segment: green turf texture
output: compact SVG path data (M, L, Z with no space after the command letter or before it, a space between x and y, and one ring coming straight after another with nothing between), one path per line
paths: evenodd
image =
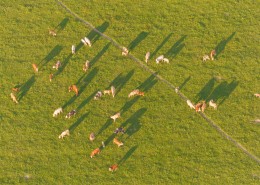
M171 89L129 58L121 56L121 51L104 38L100 37L82 23L66 12L56 1L46 0L37 1L29 0L25 1L3 0L0 3L1 38L0 61L0 126L1 147L0 158L0 184L222 184L258 184L260 180L260 172L259 163L252 159L230 141L226 139L197 113L189 108L186 103ZM181 91L194 103L204 99L208 101L213 97L219 105L218 110L206 109L205 114L256 157L260 157L259 125L249 122L259 117L259 100L252 94L260 92L259 43L259 1L232 1L214 0L190 1L170 0L160 1L150 0L136 1L102 0L86 1L81 0L73 1L62 1L74 12L122 45L130 48L130 53L144 62L145 53L149 51L153 54L148 66L174 85L181 87ZM111 142L113 131L122 124L129 131L124 135L118 136L124 143L123 147L119 148ZM96 101L92 100L95 92L109 88L112 83L119 90L115 98L107 95ZM94 41L92 48L83 46L71 57L71 44L78 45L84 36L93 37ZM11 89L18 84L23 85L22 91L18 93L19 104L15 104L10 97ZM49 74L57 72L51 67L59 59L63 65L62 70L58 71L52 82L49 82ZM128 93L137 87L146 92L144 97L128 98ZM213 49L218 50L215 61L202 62L202 56L209 53ZM102 141L110 142L93 160L89 157L92 150L101 146ZM81 94L75 99L74 94L67 91L70 84L77 84ZM170 64L155 64L155 58L162 54L169 58ZM120 110L123 116L114 123L108 117ZM71 135L62 140L58 139L59 134L66 129L71 129ZM82 66L87 59L93 64L87 73L82 72ZM52 117L53 111L61 106L65 107L63 113L56 118ZM64 117L72 109L78 109L77 115L69 120ZM119 169L113 173L108 171L109 165L119 163ZM91 132L99 133L92 144L88 138ZM57 30L57 37L53 37L48 34L48 28ZM35 74L32 68L32 63L39 64L39 73Z

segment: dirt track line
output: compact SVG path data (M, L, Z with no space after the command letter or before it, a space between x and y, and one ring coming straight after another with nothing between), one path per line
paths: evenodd
M239 148L252 159L256 161L258 163L260 163L260 159L256 156L251 153L242 145L234 139L229 135L209 118L203 113L201 111L199 114L215 129L225 138L230 141L237 147ZM62 6L65 10L77 19L82 22L90 28L92 29L99 34L104 38L110 41L113 45L122 50L123 48L123 46L122 46L113 39L108 36L104 34L98 30L91 24L80 17L75 13L71 10L64 4L61 1L57 0L55 1ZM168 81L159 75L153 70L148 67L144 64L137 58L134 56L130 54L127 55L127 56L139 64L142 68L151 73L159 80L163 82L175 91L175 89L176 87ZM177 92L176 93L185 101L189 99L183 94L179 91Z

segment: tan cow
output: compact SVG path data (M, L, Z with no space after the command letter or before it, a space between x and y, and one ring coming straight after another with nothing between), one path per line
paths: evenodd
M79 92L77 86L76 85L72 85L70 86L69 87L69 92L73 91L73 93L74 91L77 97Z
M114 138L113 141L113 143L117 145L118 147L123 146L123 143L116 138Z
M100 153L100 149L98 148L96 148L96 149L92 151L90 157L92 158Z

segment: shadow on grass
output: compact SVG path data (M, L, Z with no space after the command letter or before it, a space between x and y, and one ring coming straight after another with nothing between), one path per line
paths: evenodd
M130 149L129 150L124 156L123 158L119 160L118 164L119 166L123 165L128 158L134 153L138 146L137 145L135 146Z
M169 39L171 37L173 33L170 33L162 42L155 50L155 51L151 53L150 58L154 57L157 53Z
M69 21L69 18L64 18L55 28L55 29L57 32L57 33L61 31L65 28Z
M21 101L23 97L27 94L30 89L35 82L35 75L32 75L30 79L28 79L25 83L21 85L20 90L20 91L17 97L18 101Z
M153 74L151 76L150 74L150 78L149 76L139 87L135 88L138 89L141 91L146 92L150 90L158 81ZM135 104L139 98L142 98L139 96L137 96L133 98L126 102L122 108L120 110L121 114L122 114L131 108L133 104Z
M182 50L185 45L185 44L182 43L185 39L187 36L188 35L185 35L183 36L169 49L165 55L165 57L172 58L176 57L178 53Z
M96 68L95 68L82 80L80 81L82 82L78 81L79 82L75 85L79 86L79 92L78 96L81 95L81 94L85 89L87 86L92 80L96 75L98 73L98 69ZM77 97L75 94L74 96L67 101L62 107L64 109L75 101ZM79 85L82 84L84 85Z
M141 126L139 119L140 119L147 110L146 108L142 108L137 111L129 118L123 123L122 122L121 127L125 128L128 124L132 124L127 128L126 133L129 136L125 139L127 139L132 136L132 135L140 130Z
M94 93L93 93L87 98L80 103L80 104L77 108L77 110L81 110L86 104L90 102L91 99L93 99L96 93L95 91Z
M230 94L235 90L238 85L238 81L234 80L233 81L229 83L225 81L220 83L214 90L211 94L206 100L209 101L212 99L219 104L217 105L220 106L228 97L229 99Z
M69 127L69 131L72 133L79 125L80 124L81 124L84 119L89 115L89 111L88 113L86 113L79 118L76 122Z
M122 73L121 73L110 83L109 87L106 88L110 88L113 85L114 86L116 90L116 94L118 94L125 85L130 79L133 75L134 73L134 69L133 69L126 74L127 75L122 75Z
M113 122L113 120L109 118L106 122L99 130L97 134L98 135L99 135L110 126Z
M103 48L90 62L90 66L93 66L101 57L108 49L110 47L111 43L107 43L109 44L106 44Z
M63 60L65 61L61 62L61 66L56 72L55 74L54 72L54 78L57 76L64 70L72 56L72 54L70 54Z
M220 53L224 50L228 42L230 42L230 41L234 36L236 33L237 32L233 32L228 38L223 40L215 47L216 55L215 57L217 58Z
M191 76L187 77L189 78L186 78L184 82L179 86L179 90L181 90L191 78Z
M49 53L40 63L41 67L42 67L44 66L56 56L60 53L63 48L61 45L56 45Z
M99 39L101 35L95 31L95 29L102 33L104 33L108 27L109 26L109 22L104 22L102 25L98 26L94 29L90 31L91 32L87 35L87 39L88 37L90 41L91 41L92 45Z
M128 48L129 51L133 50L138 44L148 36L148 33L143 31L144 32L142 32L129 44L127 48Z
M196 96L197 101L206 100L207 100L208 97L212 92L214 88L215 80L213 77L212 79L210 79L207 83Z

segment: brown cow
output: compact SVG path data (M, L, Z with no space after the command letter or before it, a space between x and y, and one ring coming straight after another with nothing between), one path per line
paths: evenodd
M95 148L97 149L93 150L90 156L92 158L96 155L98 155L100 153L100 149L99 148Z
M214 60L214 56L216 55L216 51L214 50L212 50L210 54L211 61L212 60Z
M109 167L109 171L113 172L117 170L118 169L118 165L117 164L113 164L113 165Z
M69 92L74 91L76 95L77 96L78 96L78 92L79 94L78 89L76 85L72 85L70 86L69 87Z
M113 143L117 145L118 147L123 146L123 143L116 138L114 138L113 141Z
M32 66L35 72L38 72L38 68L36 64L33 63Z

